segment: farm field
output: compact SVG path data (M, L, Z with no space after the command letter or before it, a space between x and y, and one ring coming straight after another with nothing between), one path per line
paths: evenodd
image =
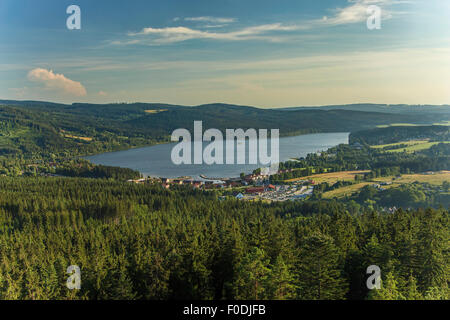
M380 145L371 146L371 148L378 149L382 149L386 147L392 147L399 146L397 149L385 150L385 152L412 152L424 150L428 149L437 144L442 143L450 143L450 141L440 142L430 142L427 140L410 140L412 141L407 141L390 144ZM407 145L407 147L400 147L402 145Z
M388 150L388 152L409 152L411 153L417 151L425 150L431 148L431 147L440 143L450 143L450 142L446 141L447 142L430 142L412 145L408 147L404 148L397 149L393 150Z
M371 148L376 149L382 149L386 147L393 147L402 145L406 145L410 146L420 144L427 143L430 141L427 139L423 139L425 140L413 140L401 142L393 143L389 144L375 145L371 146Z
M450 171L442 171L431 174L409 174L403 175L399 178L393 180L394 176L376 178L370 181L356 184L329 191L324 193L323 196L324 199L341 198L351 195L367 185L375 184L379 184L385 182L392 182L392 184L382 186L386 189L399 187L401 185L406 184L410 184L415 182L424 183L428 183L432 185L442 185L444 181L450 182Z
M450 126L450 121L445 121L441 122L435 123L432 125L439 125Z
M62 135L66 138L76 139L90 142L91 141L94 139L90 137L85 137L73 135L69 133L68 133L64 130L61 129L60 132L61 130Z
M84 137L72 135L66 134L63 136L67 138L82 140L84 141L88 141L88 142L93 140L93 138L89 137Z
M312 180L316 183L322 183L326 182L330 184L334 184L338 181L353 181L355 177L355 175L360 174L368 173L370 171L366 170L361 170L363 171L348 171L336 172L317 174L312 175L293 179L286 180L286 182L293 182L303 180Z
M403 175L399 178L394 181L392 181L392 177L387 177L377 178L372 181L377 182L386 182L391 181L395 184L402 184L418 182L423 183L428 183L434 185L441 185L444 181L450 182L450 171L440 171L433 174L409 174Z
M347 186L333 190L323 193L322 197L325 199L342 198L348 196L350 196L364 187L368 185L373 184L373 182L364 182L362 183L355 184L353 185Z
M380 128L384 128L393 127L398 126L396 127L405 126L423 126L422 124L406 123L391 123L393 124L378 125L375 127ZM433 123L433 125L446 126L450 126L450 121L443 121L441 122L437 122Z
M378 125L375 127L380 128L385 128L397 126L421 126L420 124L406 123L391 123L393 124L382 125Z
M152 114L156 114L161 112L165 112L169 110L165 109L163 109L155 110L147 109L149 110L145 110L145 113Z

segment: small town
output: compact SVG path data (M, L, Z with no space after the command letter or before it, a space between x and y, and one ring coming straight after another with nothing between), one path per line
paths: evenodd
M196 189L207 190L216 190L223 191L223 195L218 198L221 200L231 197L241 200L245 200L254 201L258 200L275 201L290 201L303 200L312 195L314 189L315 181L311 180L300 180L290 184L277 184L275 185L270 183L270 176L260 173L255 172L247 175L242 174L239 178L208 178L202 175L202 180L196 180L189 177L181 177L173 179L169 178L156 178L150 177L127 181L138 184L149 183L154 183L161 184L162 188L169 189L174 186L178 185L190 186ZM283 170L278 173L282 173L290 170Z

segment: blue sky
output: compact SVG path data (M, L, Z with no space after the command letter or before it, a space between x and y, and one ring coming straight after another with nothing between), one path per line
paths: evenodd
M376 103L450 104L450 1L432 0L239 0L91 1L39 0L0 0L0 99L29 99L65 102L160 102L189 105L218 102L271 107L371 102ZM81 30L67 30L66 25L66 7L76 3L81 9ZM366 23L368 16L366 10L369 5L378 5L382 11L381 30L368 30Z

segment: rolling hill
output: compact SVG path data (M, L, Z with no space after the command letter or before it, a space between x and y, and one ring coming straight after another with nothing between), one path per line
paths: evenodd
M280 129L281 136L319 132L355 132L393 123L430 124L450 119L449 109L445 107L420 107L418 112L410 112L409 107L399 106L394 108L396 112L381 112L387 108L377 105L331 106L308 108L274 109L262 109L254 107L223 104L218 103L196 106L188 106L148 103L89 104L85 103L63 104L39 101L0 100L0 154L36 154L43 153L47 155L53 153L70 155L77 154L90 154L152 144L169 141L170 134L177 128L192 129L194 120L203 120L203 129L212 128L220 129L253 128Z

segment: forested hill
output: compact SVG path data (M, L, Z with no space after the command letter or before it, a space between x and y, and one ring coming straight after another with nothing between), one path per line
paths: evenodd
M280 135L290 135L317 132L351 132L394 123L428 124L450 120L450 114L442 113L390 113L320 108L287 111L282 109L263 109L252 107L221 104L211 104L192 107L166 104L138 103L96 104L76 103L71 105L37 101L22 101L0 100L0 155L13 155L22 154L28 156L32 154L59 155L89 154L153 144L159 142L167 142L172 131L178 128L192 129L194 120L203 120L203 128L216 128L222 130L229 128L255 128L280 129Z
M336 105L317 107L296 107L284 108L283 110L289 111L300 110L315 110L319 109L324 110L343 110L360 111L371 112L392 113L403 114L407 113L424 114L443 114L448 116L450 112L450 105L408 105L402 104L398 105L376 104L351 104L347 105Z
M351 134L349 138L350 144L357 143L372 145L391 143L396 143L402 141L417 139L428 139L431 141L450 141L450 126L435 126L395 126L384 128L375 128L377 129L359 131Z

